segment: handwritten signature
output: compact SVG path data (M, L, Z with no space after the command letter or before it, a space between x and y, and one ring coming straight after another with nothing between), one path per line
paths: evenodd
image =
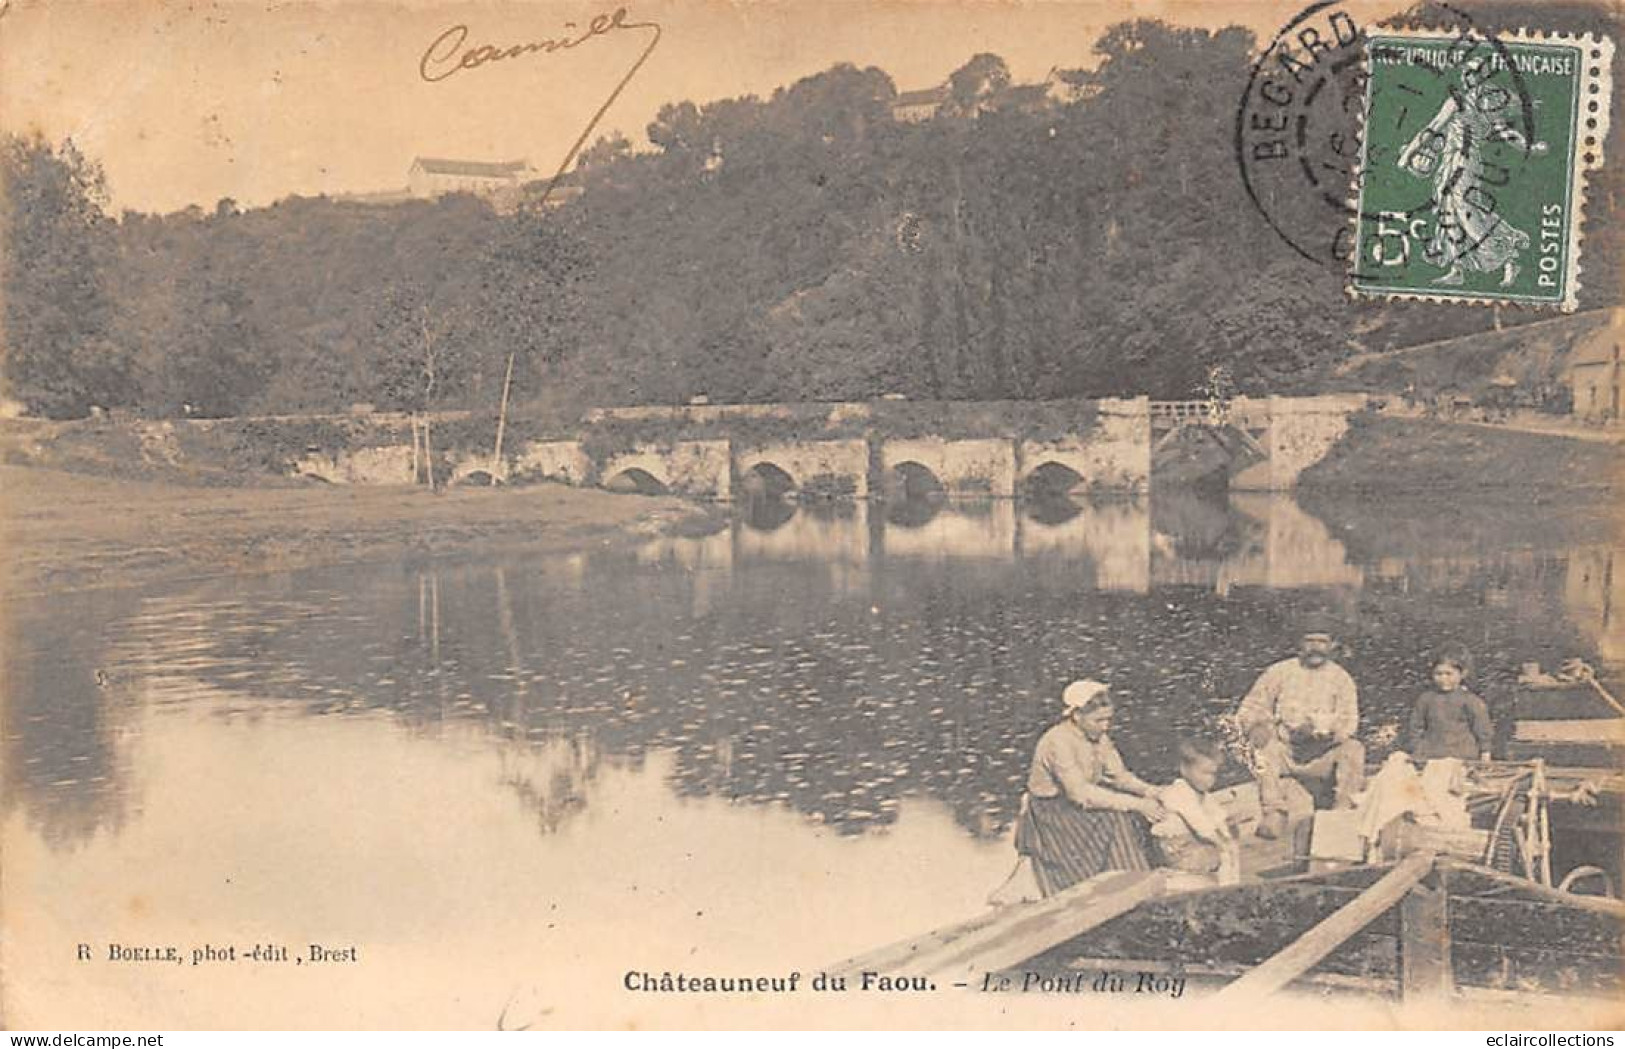
M611 13L594 15L585 28L572 35L504 46L485 44L467 48L470 28L463 24L453 25L439 34L422 54L419 63L419 74L426 82L441 82L460 72L501 61L539 54L546 55L557 51L573 49L593 39L628 30L653 30L646 47L591 118L542 194L539 204L545 203L559 179L567 170L605 114L653 52L663 32L658 22L628 21L628 9L620 6ZM575 22L565 22L564 28L571 31L579 28Z
M423 54L419 64L420 77L429 82L443 81L466 69L473 69L489 63L536 54L550 54L556 51L573 49L595 38L621 30L653 29L657 40L661 28L653 22L627 22L628 12L623 6L608 14L598 14L591 19L586 28L576 35L503 46L484 44L464 50L470 33L469 26L462 24L451 26L436 37ZM565 22L564 29L577 29L577 23Z

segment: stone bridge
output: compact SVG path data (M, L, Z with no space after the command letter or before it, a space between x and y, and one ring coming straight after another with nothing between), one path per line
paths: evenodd
M1301 472L1321 460L1348 430L1348 417L1367 405L1364 394L1294 397L1238 398L1222 402L1206 401L1152 402L1153 460L1176 443L1193 435L1216 443L1228 461L1229 485L1232 490L1285 490L1294 487Z
M1061 402L887 402L804 405L709 405L629 407L592 411L572 438L531 441L509 449L500 464L477 452L454 457L448 477L453 483L537 479L649 492L670 492L723 501L758 494L800 493L862 498L931 492L1008 499L1039 488L1057 491L1144 491L1152 481L1154 455L1192 433L1210 435L1229 455L1232 489L1289 490L1303 470L1321 459L1346 430L1348 415L1364 406L1363 397L1239 398L1221 406L1203 402L1153 402L1146 398ZM340 455L309 458L304 469L342 484L378 472L355 469ZM409 449L366 449L351 454L390 458L390 475L414 470Z
M1039 439L1000 433L965 435L962 420L948 419L937 431L915 425L900 433L887 421L886 408L853 403L818 406L816 419L807 419L809 406L751 405L605 409L590 416L586 428L628 426L643 434L664 423L674 435L669 439L645 440L594 459L591 439L537 442L521 450L509 472L644 491L670 491L724 501L749 494L814 493L856 498L930 491L1011 499L1034 481L1054 476L1065 489L1136 491L1147 488L1150 480L1151 413L1148 399L1078 401L1076 425ZM983 405L909 404L936 413L976 412ZM704 438L681 436L697 428L708 432ZM1020 416L1021 409L1004 407L1004 415Z

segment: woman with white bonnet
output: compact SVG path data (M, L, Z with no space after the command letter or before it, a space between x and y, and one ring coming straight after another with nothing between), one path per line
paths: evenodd
M1028 779L1028 801L1016 833L1016 851L1030 859L1041 892L1048 897L1078 882L1108 870L1150 870L1148 829L1163 814L1156 788L1130 773L1108 734L1114 712L1108 684L1081 679L1068 685L1062 695L1066 715L1039 738Z

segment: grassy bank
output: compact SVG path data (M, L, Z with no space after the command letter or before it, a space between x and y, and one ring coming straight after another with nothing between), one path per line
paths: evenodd
M15 466L0 466L0 548L5 549L3 585L13 595L93 587L131 585L232 573L285 570L340 563L445 556L465 551L561 552L632 541L673 530L704 529L710 512L674 498L652 498L549 485L520 488L461 488L433 494L420 487L202 487L155 480L118 479Z
M1300 492L1385 494L1500 489L1514 500L1553 498L1582 493L1602 496L1625 487L1625 446L1615 443L1583 441L1557 436L1435 421L1364 415L1353 418L1350 431L1321 462L1305 471L1299 481Z

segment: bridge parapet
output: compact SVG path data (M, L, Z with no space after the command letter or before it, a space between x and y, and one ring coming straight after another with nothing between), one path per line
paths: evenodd
M1205 433L1227 454L1232 487L1243 490L1291 489L1304 469L1323 458L1348 429L1348 417L1366 405L1361 394L1159 402L1142 398L1040 402L913 402L644 406L596 410L574 438L515 441L504 463L491 464L485 432L469 426L435 447L438 476L454 480L483 471L495 480L550 479L578 485L603 484L631 471L669 490L722 500L733 498L736 483L760 476L790 488L825 487L832 493L865 498L898 467L916 463L950 491L974 492L1002 498L1016 495L1041 469L1069 487L1137 491L1150 485L1153 451L1178 454L1190 431ZM306 454L289 467L339 483L413 483L413 451L392 429L368 417L360 439L351 429L305 439Z

